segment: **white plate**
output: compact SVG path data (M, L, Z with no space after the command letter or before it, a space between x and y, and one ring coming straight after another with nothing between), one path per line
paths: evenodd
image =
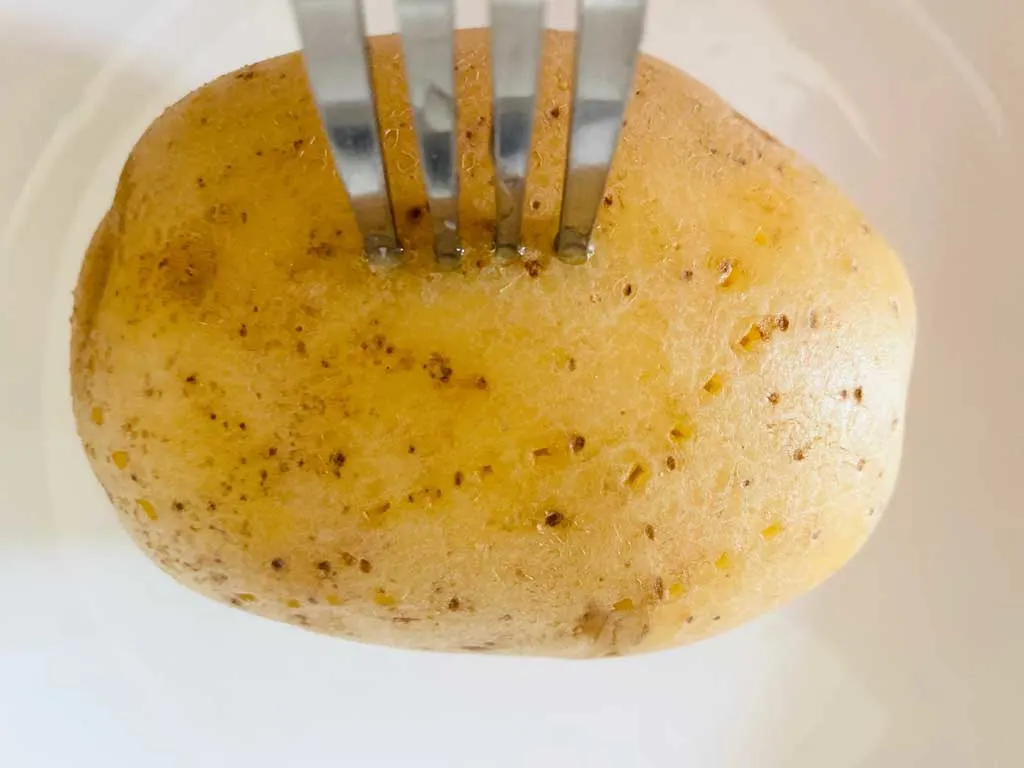
M655 1L647 48L708 81L742 110L819 163L862 206L905 256L918 292L921 326L904 469L896 498L876 536L848 569L799 603L713 641L659 655L592 663L420 654L348 644L241 614L194 595L161 574L128 542L84 460L72 427L66 371L70 293L86 241L110 199L119 167L135 139L164 106L220 72L295 47L294 31L284 0L89 0L0 0L0 721L0 766L528 766L533 765L759 767L1019 766L1024 760L1019 714L1024 710L1024 504L1024 365L1020 361L1024 324L1024 211L1024 4L1008 0L738 0ZM482 2L464 3L462 21L480 19ZM391 23L375 0L374 30ZM570 20L569 3L559 3L556 21Z

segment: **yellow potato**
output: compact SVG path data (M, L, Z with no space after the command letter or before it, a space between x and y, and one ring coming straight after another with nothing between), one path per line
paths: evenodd
M384 144L408 259L401 269L372 270L360 256L360 238L314 110L298 54L276 58L222 77L169 108L142 137L125 166L115 198L84 259L73 318L72 381L77 424L93 467L135 541L167 572L194 589L255 613L357 640L420 648L584 657L639 652L693 641L744 621L813 587L846 562L868 537L889 498L898 468L915 321L913 294L897 256L823 176L700 85L662 62L644 58L599 222L592 263L568 267L552 257L568 120L571 37L551 32L528 192L527 255L515 263L496 262L489 248L492 214L486 33L466 30L457 35L466 261L455 273L436 270L395 38L373 40Z

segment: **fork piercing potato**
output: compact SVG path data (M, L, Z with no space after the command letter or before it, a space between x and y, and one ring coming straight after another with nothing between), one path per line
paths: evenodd
M662 61L642 57L588 265L570 266L553 257L569 118L571 35L547 32L548 72L539 99L521 260L494 258L487 32L457 33L464 262L454 271L436 267L396 37L372 39L383 143L406 261L397 268L374 268L361 255L361 238L320 125L299 53L274 58L221 77L169 108L147 130L127 159L113 202L86 252L75 296L71 372L75 418L91 465L133 539L161 568L192 589L249 612L354 640L423 649L585 657L636 653L695 641L741 623L813 588L848 561L872 532L893 490L901 453L905 403L915 335L915 299L900 259L850 202L815 170L704 87Z

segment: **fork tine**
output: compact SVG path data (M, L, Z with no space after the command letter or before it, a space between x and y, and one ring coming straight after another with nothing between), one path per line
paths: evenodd
M307 71L338 171L348 192L368 257L375 260L392 261L402 251L395 229L388 181L382 160L378 121L370 75L361 0L292 0L303 46Z
M586 261L590 254L590 239L618 139L626 103L630 94L637 55L642 38L647 0L580 0L569 145L559 230L556 248L560 257L571 264Z
M495 245L498 256L513 257L520 253L521 230L527 168L532 138L532 130L538 85L538 73L541 54L544 7L544 0L491 0L491 14L493 113L492 151L496 173L495 195L497 215Z
M457 264L463 254L458 229L458 195L459 189L456 138L457 107L454 83L454 0L397 0L396 6L405 62L406 78L421 155L421 161L434 229L434 248L438 260L449 265Z

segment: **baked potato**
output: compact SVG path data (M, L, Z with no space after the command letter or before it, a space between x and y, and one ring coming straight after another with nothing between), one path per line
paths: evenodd
M374 268L362 257L360 237L311 98L300 54L285 55L230 73L190 94L155 121L129 155L112 204L84 256L72 321L72 389L76 421L91 465L136 543L179 582L237 608L342 637L414 648L579 657L630 654L694 641L745 621L814 587L851 558L873 530L891 494L898 469L916 320L913 294L900 259L850 202L816 170L695 81L663 62L642 56L588 264L570 267L553 257L569 116L572 36L549 31L526 207L526 254L514 262L494 258L487 34L476 29L456 34L465 262L455 271L436 267L396 37L371 40L384 147L406 258L398 268Z

